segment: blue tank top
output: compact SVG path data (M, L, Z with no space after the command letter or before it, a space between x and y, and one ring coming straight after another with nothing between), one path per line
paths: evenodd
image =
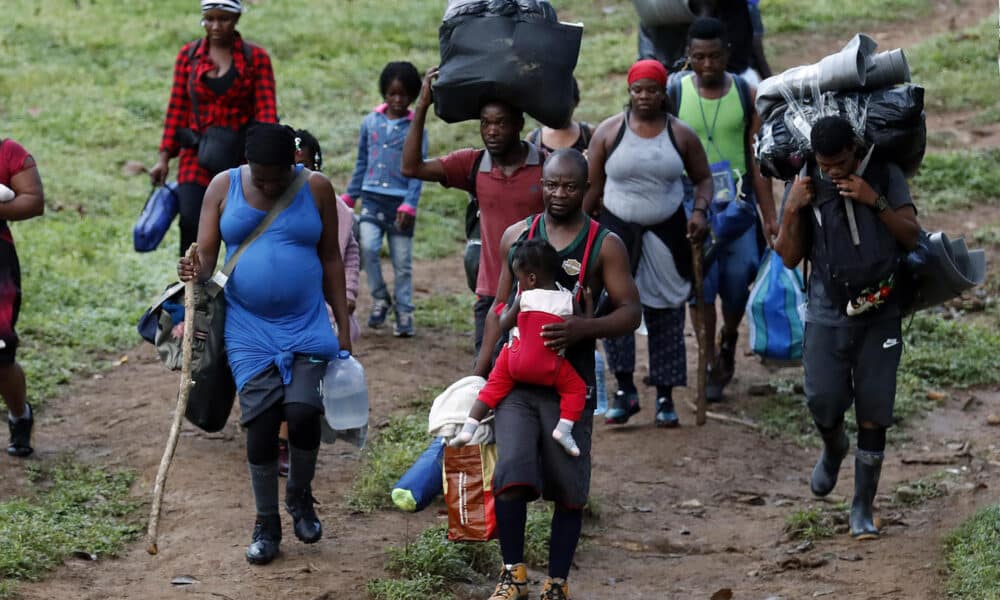
M296 195L291 203L243 253L225 288L227 309L225 338L228 358L238 389L257 374L273 365L277 366L286 385L291 382L291 364L295 354L304 354L329 359L338 353L339 347L328 318L323 291L323 270L317 249L324 225L307 183ZM245 200L240 167L229 170L230 185L220 223L221 238L226 242L226 260L266 215L265 211L250 206Z

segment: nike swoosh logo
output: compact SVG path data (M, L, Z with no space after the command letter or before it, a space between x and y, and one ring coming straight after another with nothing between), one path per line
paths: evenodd
M895 346L899 344L899 340L895 338L890 338L885 340L882 346L884 350Z

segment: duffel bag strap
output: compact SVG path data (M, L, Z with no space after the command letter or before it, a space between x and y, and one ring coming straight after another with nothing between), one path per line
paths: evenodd
M212 281L216 283L220 289L225 287L227 281L242 254L250 244L256 240L290 204L301 188L306 185L312 172L306 168L302 168L297 175L261 221L240 245L220 270L212 277Z

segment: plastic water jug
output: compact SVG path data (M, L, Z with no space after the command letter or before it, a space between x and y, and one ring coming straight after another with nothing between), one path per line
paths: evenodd
M323 400L325 411L325 417L332 430L341 431L360 428L367 424L369 413L368 392L363 366L346 350L342 350L333 360L329 361L322 385Z
M600 352L595 350L595 376L596 398L596 404L595 415L599 415L603 414L607 411L608 405L606 383L605 362L603 357Z

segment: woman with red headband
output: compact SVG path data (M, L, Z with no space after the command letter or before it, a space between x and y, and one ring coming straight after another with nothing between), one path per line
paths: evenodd
M712 193L710 170L704 150L695 132L673 115L666 92L667 70L657 60L639 60L628 72L629 102L625 111L600 123L588 148L590 186L583 208L592 215L600 215L600 222L619 235L629 250L632 270L639 290L649 341L649 380L657 389L655 422L659 426L675 428L679 423L672 401L672 387L686 385L686 365L684 339L685 304L691 293L692 266L690 241L701 241L707 232L706 212ZM634 383L635 349L634 334L604 341L608 363L619 384L606 423L623 424L639 410L638 391ZM686 218L682 204L684 193L681 177L686 172L695 185L695 206L690 221Z

